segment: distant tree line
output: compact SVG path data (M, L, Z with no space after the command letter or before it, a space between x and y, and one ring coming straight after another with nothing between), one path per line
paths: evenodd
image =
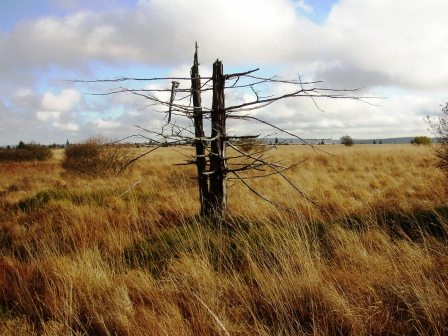
M51 158L52 154L51 149L47 146L37 144L33 142L26 144L21 140L15 148L11 148L11 146L8 146L5 148L0 149L0 161L5 162L11 162L32 161L36 160L43 161Z

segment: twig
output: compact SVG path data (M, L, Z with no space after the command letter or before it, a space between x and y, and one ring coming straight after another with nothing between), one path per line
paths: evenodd
M121 174L128 166L142 157L152 152L161 147L162 146L157 146L153 148L140 155L133 159L127 162L120 170L116 175L117 176Z
M261 194L252 187L236 172L232 172L247 188L263 200L272 205L283 209L291 213L295 213L294 212L293 210L275 202L267 198Z
M227 330L216 314L210 309L200 297L193 292L190 293L206 308L206 309L214 319L219 326L221 327L224 332L226 336L230 336L229 332Z
M137 181L129 188L125 191L118 196L120 197L128 193L133 190L136 186L142 182L143 181L139 180Z

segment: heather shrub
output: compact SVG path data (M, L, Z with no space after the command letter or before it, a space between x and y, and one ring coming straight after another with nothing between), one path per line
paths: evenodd
M237 141L236 144L241 150L247 153L256 152L262 149L265 145L263 142L258 139L254 138L244 138Z
M439 167L443 169L448 173L448 103L442 108L442 114L434 119L429 120L432 132L436 135L437 139L437 143L435 147L435 153L439 160Z
M102 176L115 175L121 173L125 168L130 159L129 151L127 149L115 144L109 144L105 139L99 138L91 138L82 143L71 145L65 149L65 158L62 163L62 167L68 172L78 175L91 176Z
M432 142L431 138L430 138L426 136L416 136L411 142L412 144L421 145L430 145Z
M346 135L342 137L341 136L340 143L346 146L352 146L354 144L353 140L350 136Z
M51 158L52 154L51 150L47 147L35 143L25 144L21 141L18 146L15 148L0 149L0 161L7 162L13 162L32 161L36 160L40 161L44 161Z

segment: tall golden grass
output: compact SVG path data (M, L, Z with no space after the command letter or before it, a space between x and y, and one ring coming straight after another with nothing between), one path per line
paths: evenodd
M197 217L199 210L194 167L172 166L182 160L182 155L167 148L157 150L137 163L131 173L121 177L81 178L65 173L60 164L64 153L56 150L51 161L44 162L2 163L0 170L0 335L374 335L448 335L448 250L447 239L448 211L446 183L430 148L407 145L368 145L348 147L329 145L320 147L334 155L316 154L306 146L282 146L273 154L276 158L295 162L311 157L288 173L288 177L320 204L314 205L296 193L279 177L250 180L251 186L292 212L268 204L235 180L229 180L229 218L223 223L208 222ZM179 149L188 153L192 148Z

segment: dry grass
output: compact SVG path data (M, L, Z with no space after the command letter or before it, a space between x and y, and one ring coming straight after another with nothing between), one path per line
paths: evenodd
M447 193L443 175L436 167L431 149L406 145L364 145L350 148L332 145L321 147L335 155L316 155L305 146L281 146L274 156L293 162L309 158L287 175L320 203L317 208L299 196L280 179L253 180L252 185L270 198L292 209L294 213L285 212L264 202L237 182L229 190L230 217L225 224L218 226L197 219L198 208L193 168L177 167L171 164L182 160L181 155L168 149L159 149L138 163L133 172L124 177L95 178L85 179L66 174L59 166L64 154L56 149L50 162L2 163L0 167L0 335L286 335L299 334L322 335L444 335L448 333L448 296Z

